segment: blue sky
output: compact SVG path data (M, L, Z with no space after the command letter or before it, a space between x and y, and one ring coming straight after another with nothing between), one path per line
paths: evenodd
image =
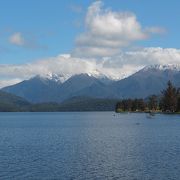
M75 38L84 30L84 20L88 7L95 1L89 1L79 0L75 1L43 0L18 0L14 1L10 0L1 1L0 21L0 64L8 64L23 63L47 57L55 56L59 54L70 53L73 49L75 45ZM149 1L145 0L110 0L103 0L104 8L110 8L114 11L127 11L135 13L139 22L145 27L154 26L159 26L165 28L167 32L162 35L156 35L145 41L136 42L136 44L146 47L160 47L179 48L179 43L180 21L179 22L180 14L179 8L180 6L180 1L176 0L153 0ZM21 32L23 36L33 40L37 47L31 48L19 47L9 43L7 38L16 32Z
M0 15L0 87L17 83L23 80L28 79L38 74L45 76L54 74L60 74L67 78L75 74L84 73L88 73L95 76L103 74L109 78L116 79L121 79L128 76L146 66L156 64L176 64L180 65L180 47L179 43L180 21L180 0L103 0L99 1L91 0L87 1L83 0L15 0L0 0L1 4Z

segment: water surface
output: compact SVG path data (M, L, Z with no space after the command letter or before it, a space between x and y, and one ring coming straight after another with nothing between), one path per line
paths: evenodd
M83 112L81 113L0 113L0 179L16 179L20 180L29 179L49 179L78 179L83 180L88 179L114 179L133 180L138 179L149 180L156 179L160 180L173 179L179 179L180 175L180 115L157 115L152 119L147 118L145 114L115 114L112 112Z

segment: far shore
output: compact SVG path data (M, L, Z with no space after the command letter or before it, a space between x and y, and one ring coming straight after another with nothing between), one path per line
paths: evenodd
M119 110L121 111L115 110L117 111L109 110L69 110L69 111L67 110L65 111L0 111L0 113L69 113L73 112L77 113L84 112L92 112L90 113L97 112L110 112L120 114L120 113L124 114L131 113L137 113L152 114L165 114L169 115L180 114L180 112L164 112L159 110L155 111L146 111L148 110L144 111L137 110L135 111L125 111Z
M176 114L180 114L180 112L165 112L157 110L158 111L138 111L140 110L134 111L118 111L118 110L114 112L119 113L143 113L152 114L150 113L155 114L166 114L171 115Z

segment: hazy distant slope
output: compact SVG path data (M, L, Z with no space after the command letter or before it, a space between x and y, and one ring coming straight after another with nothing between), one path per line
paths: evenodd
M30 103L26 101L26 100L22 98L8 93L1 91L0 92L0 111L15 111L26 110L26 107L27 109L30 105Z
M98 98L80 97L75 97L65 101L60 104L54 103L44 103L32 105L31 110L32 111L38 112L41 111L41 112L46 111L67 111L114 111L115 107L115 106L118 101L117 99L104 99Z

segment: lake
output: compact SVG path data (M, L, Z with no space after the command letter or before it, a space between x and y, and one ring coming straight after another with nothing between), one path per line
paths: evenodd
M0 113L0 179L6 180L11 179L16 179L20 180L29 179L40 179L81 180L98 179L96 180L114 179L133 180L138 179L149 180L156 179L160 180L179 179L180 175L180 115L157 115L151 119L146 117L146 114L131 113L129 114L116 114L112 112L87 112L75 113Z

